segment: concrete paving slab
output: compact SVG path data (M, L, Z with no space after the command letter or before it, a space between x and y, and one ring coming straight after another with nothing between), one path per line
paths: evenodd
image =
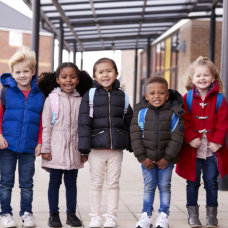
M141 168L135 157L130 152L125 152L122 169L122 174L120 182L120 196L118 218L118 228L134 228L138 217L137 215L141 213L143 193L143 180L141 172ZM49 174L41 168L41 158L36 159L36 172L34 178L34 192L33 211L36 218L36 223L38 228L48 228L47 222L49 216L48 211L49 211L47 193L48 188ZM186 201L186 194L185 190L186 184L185 180L177 176L173 171L172 182L172 194L169 221L169 228L189 228L187 221L187 212L185 207ZM89 166L87 162L84 168L79 171L78 178L78 200L77 215L81 218L83 225L82 227L87 228L90 221L89 212L90 212L89 197ZM228 191L219 191L219 206L218 210L219 228L228 228ZM20 224L19 212L20 198L20 191L18 187L18 182L17 179L13 190L12 199L12 204L14 216L19 227L23 227ZM69 228L70 226L66 225L66 215L65 188L63 184L60 189L60 200L59 204L61 221L62 219L63 228ZM202 183L199 194L200 214L200 218L203 224L205 224L206 211L205 206L205 191ZM154 205L155 211L152 218L154 225L157 215L157 211L159 207L159 194L157 190ZM104 195L102 203L105 211L106 205L106 191L104 188Z

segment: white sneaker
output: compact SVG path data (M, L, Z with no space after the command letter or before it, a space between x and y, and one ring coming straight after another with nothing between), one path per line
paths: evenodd
M35 227L35 223L33 214L32 214L28 212L24 212L24 214L25 215L21 216L23 226L26 227Z
M116 216L114 216L110 214L105 214L103 215L105 218L104 228L111 228L109 227L113 228L117 226L116 218L117 220Z
M166 213L162 212L160 212L155 224L155 228L167 228L169 227L168 222L168 215Z
M89 214L91 217L91 221L89 225L89 227L94 228L100 228L101 227L101 223L102 221L101 217L93 214Z
M12 215L10 214L6 214L2 215L2 217L1 222L4 227L16 227L17 226L15 221L14 220Z
M149 217L145 211L140 217L138 222L136 224L136 228L152 228L152 220L150 216Z

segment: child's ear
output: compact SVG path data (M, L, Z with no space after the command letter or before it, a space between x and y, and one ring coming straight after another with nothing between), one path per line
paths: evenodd
M169 99L169 92L167 92L166 101Z
M148 101L147 93L145 93L144 96L147 101Z
M32 74L33 75L35 75L36 72L34 67L32 70L31 68Z
M58 85L59 83L59 78L57 76L56 81Z

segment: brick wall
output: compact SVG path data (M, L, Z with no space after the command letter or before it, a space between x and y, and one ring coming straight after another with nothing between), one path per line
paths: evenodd
M39 57L38 74L44 71L51 71L52 49L52 37L47 35L41 35L40 38ZM6 31L0 30L0 75L5 72L9 72L8 61L11 56L15 53L18 48L18 47L9 46L9 31ZM31 34L29 33L23 33L23 45L28 46L30 47L31 39Z
M186 79L186 72L191 62L192 62L199 56L208 56L209 54L210 27L210 20L191 20L184 25L179 29L180 33L180 43L185 39L186 48L185 52L179 52L178 84L177 88L180 93L183 94L186 92L185 85ZM219 70L220 69L221 49L222 26L222 22L217 20L216 25L215 50L215 64Z

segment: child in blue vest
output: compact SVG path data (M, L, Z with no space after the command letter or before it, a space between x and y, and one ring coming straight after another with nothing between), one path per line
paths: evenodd
M168 89L168 82L162 77L153 77L147 80L145 97L141 102L137 104L135 108L130 130L131 134L131 140L134 153L135 156L141 164L144 181L144 190L142 214L139 220L136 224L136 228L148 228L152 227L152 219L151 219L156 188L158 187L160 195L160 202L159 215L156 221L155 228L168 228L168 221L171 193L171 178L174 165L178 159L178 155L182 145L183 140L184 128L182 117L183 112L182 108L183 100L181 95L177 91Z
M35 68L36 62L35 53L26 47L22 47L9 59L9 66L11 74L7 73L1 75L1 82L3 86L1 95L0 116L0 164L1 176L0 189L1 193L2 225L5 227L15 227L16 223L12 216L11 199L11 192L14 185L16 165L18 164L19 186L21 190L20 216L25 227L31 227L35 226L32 210L33 190L33 177L35 170L34 164L36 156L40 155L41 147L41 137L42 131L41 118L41 114L43 106L43 96L36 84Z
M91 211L91 221L88 227L102 227L102 221L101 217L102 211L101 205L102 197L102 190L105 178L106 179L107 193L107 206L108 204L107 212L104 216L105 218L104 227L116 227L116 220L119 196L119 183L123 154L123 150L126 149L131 150L129 131L132 114L132 109L129 103L126 95L120 88L120 83L117 78L118 74L116 63L111 59L103 58L97 61L94 65L93 70L95 89L90 89L83 97L79 114L79 151L83 154L89 155L88 157L90 168L90 189Z

